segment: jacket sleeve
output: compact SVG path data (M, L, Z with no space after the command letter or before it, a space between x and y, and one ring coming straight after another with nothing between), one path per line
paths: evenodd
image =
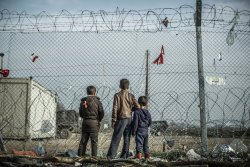
M135 135L138 128L138 113L135 111L133 115L133 119L131 124L132 126L132 135Z
M132 111L137 110L135 109L140 108L140 106L136 99L135 100L135 96L133 94L132 96L132 102L133 106Z
M112 112L112 123L111 121L112 125L114 125L117 119L117 115L118 105L118 99L117 95L114 95L113 107Z
M83 113L82 109L83 111L82 101L80 102L79 113L80 117L83 117Z
M98 109L99 121L101 122L104 116L104 112L103 107L101 102L99 101Z
M148 126L150 127L152 123L152 118L150 112L149 115L149 125Z

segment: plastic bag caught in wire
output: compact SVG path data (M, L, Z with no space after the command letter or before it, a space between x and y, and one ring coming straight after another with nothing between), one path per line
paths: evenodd
M226 40L227 44L230 46L232 46L234 44L235 40L235 39L237 36L235 32L235 27L238 23L238 20L240 17L238 13L237 11L234 17L230 23L234 23L233 24L229 32L228 33Z

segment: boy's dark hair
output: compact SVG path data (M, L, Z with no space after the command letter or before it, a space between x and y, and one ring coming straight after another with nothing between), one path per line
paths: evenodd
M90 95L94 95L96 91L96 88L95 87L91 85L92 86L88 86L87 89L87 94Z
M129 80L127 79L121 79L120 82L120 88L124 90L129 88Z
M146 96L140 96L138 99L138 103L142 106L146 106L148 101Z

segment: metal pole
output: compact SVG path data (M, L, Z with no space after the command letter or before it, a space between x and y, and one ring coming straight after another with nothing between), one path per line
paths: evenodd
M1 64L0 69L3 69L3 61L4 53L0 53L1 60Z
M147 110L149 107L149 50L147 50L146 53L146 74L145 89L145 95L148 99L148 103L146 107Z
M148 95L149 80L149 52L147 49L146 54L146 79L145 83L146 81L145 86L145 95L148 99L149 98Z
M5 146L1 135L0 136L0 151L5 152L3 153L7 153L7 150Z
M206 121L205 102L205 89L204 80L203 63L202 46L201 27L201 22L202 4L202 0L196 0L196 33L197 51L198 70L199 88L199 99L200 105L199 103L200 113L200 117L201 135L201 149L203 156L206 156L207 154L207 128Z

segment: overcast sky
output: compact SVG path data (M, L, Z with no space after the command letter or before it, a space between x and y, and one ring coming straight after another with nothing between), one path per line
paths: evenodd
M0 0L0 10L7 9L11 11L21 11L25 10L34 13L38 13L42 11L46 11L50 13L56 13L63 9L65 9L71 12L76 12L82 10L91 10L96 11L101 10L114 11L118 7L122 9L133 9L137 10L141 9L158 8L175 8L185 4L195 6L196 0ZM208 4L213 5L214 3L217 7L222 6L230 6L235 9L244 10L249 10L250 6L250 0L202 0L203 4Z

